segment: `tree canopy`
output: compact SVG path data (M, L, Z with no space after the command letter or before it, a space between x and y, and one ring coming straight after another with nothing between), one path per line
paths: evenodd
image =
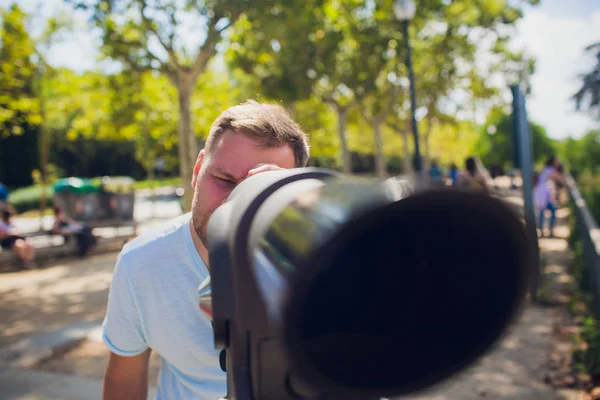
M596 62L590 71L580 75L582 82L581 87L573 97L576 103L577 109L587 108L588 111L598 120L600 120L600 42L597 42L586 47L585 51L594 54Z
M491 112L485 125L481 128L478 140L475 147L475 151L486 165L498 165L504 167L508 167L513 164L514 153L513 142L513 116L505 113L501 109L497 109ZM555 153L557 149L555 141L548 137L544 128L535 122L529 121L529 130L531 137L533 152L533 161L538 164L542 164L548 156Z
M80 72L45 65L41 60L40 43L52 46L53 40L29 37L27 27L28 16L16 6L3 10L0 55L0 85L0 131L4 138L28 131L35 142L44 137L53 152L65 152L82 166L73 171L96 171L94 151L106 151L99 143L115 146L114 156L128 156L137 174L142 169L150 173L157 157L166 160L170 173L179 173L186 188L199 149L214 119L226 108L250 98L283 104L309 135L313 164L364 171L375 166L382 177L387 169L408 171L414 147L411 135L408 71L405 62L406 41L399 21L393 15L393 0L316 0L298 1L268 0L181 1L125 0L65 0L66 4L88 11L90 25L101 37L100 57L114 61L112 70L96 69ZM502 94L506 83L527 83L535 65L525 52L509 50L515 24L522 15L523 2L465 0L460 2L425 0L418 3L417 12L409 27L415 74L421 148L425 158L462 164L465 157L480 152L487 163L511 162L510 116L495 112L507 106ZM535 145L541 153L553 150L542 128L532 123ZM493 110L483 128L474 121L476 115ZM49 163L61 161L51 154ZM497 130L492 136L488 131L491 125Z
M39 111L39 106L33 88L37 67L34 62L35 48L35 43L27 32L26 25L27 15L14 3L8 10L0 10L0 16L2 23L0 35L0 134L6 135L11 134L20 135L24 130L24 126L31 125L39 125L42 121Z

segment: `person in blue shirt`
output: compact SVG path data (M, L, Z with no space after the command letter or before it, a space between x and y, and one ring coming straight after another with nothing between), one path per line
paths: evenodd
M7 187L4 184L0 183L0 207L4 207L8 202L9 191Z
M449 171L449 176L452 182L452 186L457 186L458 184L459 175L459 171L455 163L451 163Z
M161 356L161 366L155 400L187 399L219 399L227 393L226 375L220 368L219 351L215 349L211 321L200 311L197 288L209 275L210 269L207 246L207 224L214 210L225 202L232 190L247 177L270 170L306 167L309 157L308 137L282 107L250 101L225 110L212 125L204 148L198 155L190 184L193 194L192 212L172 220L156 231L143 234L127 244L120 253L114 271L103 328L103 340L111 352L104 381L103 399L122 399L135 400L146 399L148 386L148 366L151 350Z
M442 172L439 168L436 161L432 161L431 166L428 172L431 185L434 186L439 186L443 184L442 180L443 176Z

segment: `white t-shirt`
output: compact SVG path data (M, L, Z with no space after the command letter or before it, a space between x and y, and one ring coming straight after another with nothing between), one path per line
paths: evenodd
M14 225L9 223L7 223L3 220L0 219L0 230L1 230L5 233L7 233L14 229Z
M540 174L538 178L538 182L534 189L533 193L534 197L534 206L541 210L546 208L548 204L552 202L552 198L549 186L550 175L554 169L553 167L546 167Z
M214 400L223 397L226 392L226 374L220 369L219 358L220 350L215 349L211 322L199 309L198 285L210 274L194 246L189 226L191 214L187 214L172 221L158 230L141 235L126 245L119 256L115 269L109 295L108 308L103 327L104 343L116 354L124 356L134 356L150 348L162 357L156 400L190 399Z

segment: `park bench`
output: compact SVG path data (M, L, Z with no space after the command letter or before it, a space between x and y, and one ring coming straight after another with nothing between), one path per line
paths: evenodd
M63 235L56 235L49 231L37 231L24 234L22 236L33 239L36 250L36 265L42 266L62 258L76 257L77 253L77 242L73 234ZM89 225L99 241L90 250L88 255L104 253L114 251L118 251L130 240L136 235L137 227L135 223L123 224L123 221L112 221L108 220L95 223ZM9 250L0 249L0 271L17 270L21 268L21 263L13 252Z

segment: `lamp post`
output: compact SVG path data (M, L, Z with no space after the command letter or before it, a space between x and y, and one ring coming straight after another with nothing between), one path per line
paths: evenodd
M409 32L408 26L415 14L416 10L416 6L412 0L396 0L394 4L394 13L396 18L401 22L406 49L406 57L405 61L409 74L411 109L411 118L414 143L414 167L416 172L419 173L422 171L422 163L419 146L419 142L418 127L416 119L416 105L415 82L411 54L411 50Z

